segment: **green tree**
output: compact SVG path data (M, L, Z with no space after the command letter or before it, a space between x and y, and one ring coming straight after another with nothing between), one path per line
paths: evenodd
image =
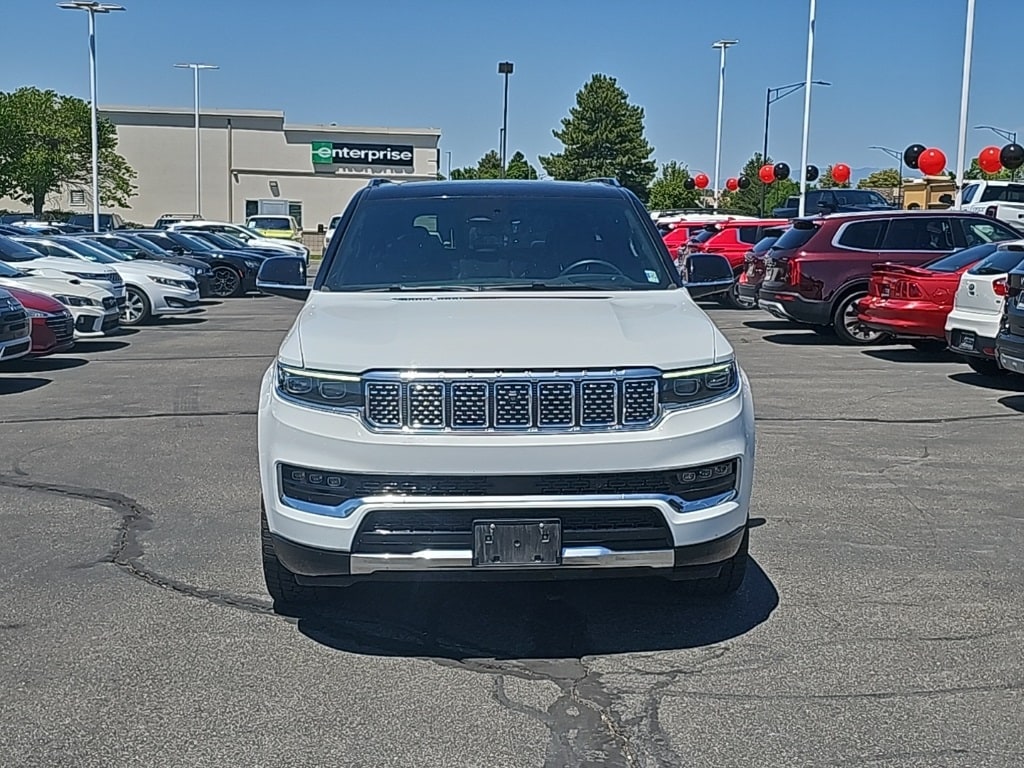
M721 207L731 209L744 215L760 215L762 187L764 188L765 202L765 214L770 216L773 209L782 206L790 196L799 195L799 183L791 178L783 181L776 181L766 186L760 180L758 174L761 167L767 163L773 163L772 158L762 159L761 153L755 153L745 164L740 176L749 179L751 183L747 188L724 192L721 197Z
M24 87L10 93L0 92L0 195L11 197L32 206L34 215L42 216L48 195L59 193L63 186L71 184L86 187L91 184L91 116L89 104L80 99L33 87ZM102 206L128 207L128 201L134 194L136 173L116 151L117 141L116 128L101 117L98 128L100 202Z
M965 180L1011 180L1013 177L1013 171L1003 168L998 172L994 174L985 173L981 169L976 157L971 160L970 168L965 171ZM1020 168L1017 174L1021 174Z
M649 186L657 173L657 165L651 158L653 149L644 136L644 111L642 107L630 104L627 93L619 87L615 78L596 73L576 94L576 105L570 109L569 116L561 119L562 130L552 130L553 135L563 144L563 151L539 158L542 167L553 179L582 180L595 177L614 177L646 202Z
M528 162L522 152L516 151L508 161L506 171L506 178L513 179L534 180L538 178L537 170L533 165Z
M872 173L858 182L857 187L859 189L873 188L878 189L890 189L899 187L901 180L899 170L895 168L887 168Z
M700 206L701 192L697 190L686 190L685 185L686 180L690 178L688 167L678 164L675 160L662 165L660 176L654 180L650 187L648 201L648 206L654 210L668 210L682 208L695 207Z
M821 175L818 181L818 186L823 189L842 188L849 188L850 184L849 181L842 183L837 182L832 176L833 166L829 165Z

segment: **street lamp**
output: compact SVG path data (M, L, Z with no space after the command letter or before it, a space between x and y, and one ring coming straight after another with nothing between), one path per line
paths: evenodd
M446 152L447 166L447 179L451 181L451 175L452 167L451 169L452 161L452 154L451 150Z
M804 96L804 106L800 171L800 194L798 210L798 217L804 217L806 208L806 195L808 183L807 172L809 142L810 114L812 85L814 40L816 13L816 0L810 0L809 15Z
M57 3L59 8L71 10L82 10L88 12L89 20L90 80L91 114L91 150L93 213L93 231L99 231L99 204L98 137L98 119L96 93L97 89L96 79L95 14L100 13L104 14L116 11L125 11L124 7L117 5L101 3L96 0L73 0L69 2Z
M895 149L874 145L868 148L884 152L899 162L899 174L898 197L899 207L903 208L903 186L904 164L903 153Z
M973 39L973 34L975 11L975 0L967 0L967 13L963 62L959 132L958 141L956 179L954 209L958 210L962 207L966 156L966 139Z
M501 157L501 178L505 178L506 169L507 131L508 98L509 76L513 73L514 67L512 62L506 61L498 63L498 74L504 75L504 94L503 119L501 133L500 151Z
M726 56L727 48L738 44L739 40L719 40L712 44L712 48L720 50L720 65L717 118L715 164L714 195L715 207L718 207L720 196L720 170L722 126L724 99L724 91Z
M201 216L201 167L200 128L199 75L200 70L209 70L220 69L215 65L196 63L182 63L173 65L177 68L193 70L194 78L194 114L195 136L195 178L196 214Z
M768 87L766 95L764 136L762 158L762 164L768 163L769 142L770 106L777 101L805 87L806 83L802 82L774 88ZM765 214L765 198L767 185L761 185L761 191L760 212L763 217ZM831 86L830 82L819 80L815 80L812 85Z

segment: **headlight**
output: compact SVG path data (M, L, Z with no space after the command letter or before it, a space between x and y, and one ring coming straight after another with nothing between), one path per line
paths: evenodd
M287 366L277 363L277 390L282 395L310 405L345 410L355 410L361 408L364 402L361 379L357 376L309 370Z
M188 288L186 281L182 280L160 277L148 276L149 279L158 284L171 287L182 288Z
M68 306L98 306L98 303L92 299L87 297L64 295L56 295L52 298Z
M666 372L662 374L660 400L663 406L669 409L695 406L734 393L739 385L739 377L735 361L728 362L705 367Z
M31 309L26 309L27 315L31 318L55 318L60 316L56 313L52 313Z
M243 262L248 269L256 270L261 266L261 262L254 260L247 259L243 259Z

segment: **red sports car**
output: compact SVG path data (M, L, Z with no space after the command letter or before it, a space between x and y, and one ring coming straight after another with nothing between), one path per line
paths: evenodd
M49 296L37 292L8 286L4 289L14 296L24 307L31 319L31 348L30 355L36 357L67 351L74 347L74 321L71 314L64 305Z
M857 304L858 318L866 327L900 337L906 337L928 344L931 340L940 341L945 345L945 321L952 307L962 273L996 250L998 243L985 243L957 251L917 267L891 263L875 264L872 271L868 295Z

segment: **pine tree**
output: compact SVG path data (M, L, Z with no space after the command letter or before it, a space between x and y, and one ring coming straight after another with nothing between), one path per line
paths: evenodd
M687 167L679 164L674 160L662 166L661 175L652 182L649 192L648 207L654 210L667 210L692 207L696 207L700 204L701 192L697 190L686 190L685 181L691 177Z
M536 180L538 176L536 168L529 163L522 152L516 151L508 161L506 171L506 178L512 179Z
M644 136L644 111L642 107L630 104L626 92L618 86L615 78L596 73L576 95L576 105L570 109L569 116L561 120L562 129L551 132L563 145L562 152L538 158L544 170L555 179L580 180L596 177L614 177L643 200L647 200L649 186L656 174L657 166L651 158L653 149Z

